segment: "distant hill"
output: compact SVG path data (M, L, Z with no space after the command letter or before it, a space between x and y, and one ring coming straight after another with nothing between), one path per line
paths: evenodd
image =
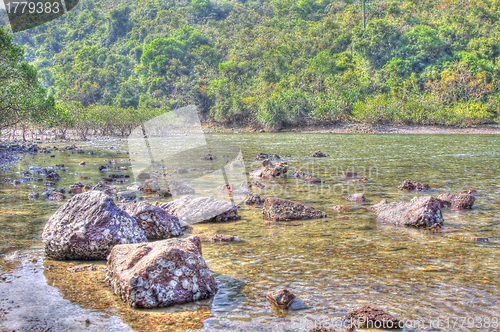
M361 7L352 1L316 0L242 0L238 1L208 0L147 0L100 1L82 0L74 10L52 22L15 35L15 41L26 46L26 58L38 68L43 85L59 100L77 101L86 106L97 104L139 108L179 107L194 103L204 115L219 121L244 123L255 122L274 128L299 124L305 120L333 120L356 119L371 122L430 124L466 124L496 120L499 102L500 70L497 60L500 55L500 1L426 0L391 1L373 0L367 7L367 29L362 28ZM5 15L0 15L0 25L6 25Z

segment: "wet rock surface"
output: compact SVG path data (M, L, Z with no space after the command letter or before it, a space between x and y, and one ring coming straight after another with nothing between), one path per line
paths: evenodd
M289 308L296 297L295 295L286 289L282 289L267 293L266 298L274 305L280 309L287 309Z
M241 218L238 214L237 208L234 204L230 202L209 197L201 197L195 198L192 194L173 201L159 205L163 209L164 209L169 213L179 218L182 226L202 222L221 222L231 220L237 220Z
M114 247L108 258L106 279L113 291L117 295L130 306L136 308L147 308L162 307L199 300L213 296L218 290L217 284L199 249L200 241L196 235L186 239L171 239L150 243L119 245Z
M279 162L275 164L272 163L267 159L262 162L263 167L260 168L249 173L251 177L256 177L265 179L269 179L280 178L285 177L288 170L288 166L287 162Z
M121 192L118 192L117 195L117 199L121 202L123 203L135 201L137 197L136 193L134 192L125 191Z
M460 210L471 209L475 201L475 197L471 194L465 193L459 193L455 194L449 193L445 193L438 196L438 199L442 200L445 204L453 209Z
M400 190L411 191L422 191L429 190L430 188L428 184L421 183L416 181L406 180L398 187Z
M165 239L182 235L183 233L179 220L177 217L170 214L163 209L146 202L142 202L138 203L127 204L123 210L135 219L139 227L143 230L146 237L149 240Z
M299 203L284 199L280 198L273 197L265 199L263 210L263 215L268 219L275 221L295 220L323 218L328 217L326 213L315 209L309 206L304 205Z
M349 324L353 328L365 328L394 329L399 328L400 321L391 315L378 308L367 306L354 310L350 312L344 317L343 316L343 321Z
M317 158L323 158L328 157L330 156L325 154L319 150L317 150L311 154L310 157Z
M255 159L255 160L260 161L258 160L262 161L266 159L273 161L277 161L281 159L282 158L278 155L273 153L259 153Z
M366 199L363 193L356 193L358 194L353 194L346 197L347 200L352 202L359 203L363 203L367 200Z
M296 178L307 178L311 176L311 175L299 169L295 169L289 176L289 177Z
M92 191L73 196L70 200L63 205L52 215L43 229L42 240L46 254L56 259L67 259L94 260L105 259L114 245L128 243L147 242L146 237L133 218L115 205L112 198L99 191Z
M233 242L231 241L237 242L242 240L237 236L229 235L225 235L217 234L212 237L208 240L212 243L225 242Z
M359 175L355 172L343 172L341 176L341 178L345 179L354 178L358 176Z
M430 196L414 197L410 202L397 202L389 203L385 200L369 208L376 213L378 221L399 226L404 226L420 228L428 228L432 229L438 227L440 228L444 222L441 210L443 202L439 199Z
M259 205L259 206L264 204L265 200L261 198L259 194L253 193L248 195L244 202L244 204L249 205Z

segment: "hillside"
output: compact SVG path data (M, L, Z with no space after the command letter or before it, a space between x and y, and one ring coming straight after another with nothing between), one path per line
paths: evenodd
M203 115L222 122L243 123L257 122L265 126L277 128L299 124L305 120L336 120L357 119L372 123L383 122L391 123L463 125L496 120L499 102L500 68L496 61L500 54L500 1L428 0L393 1L374 0L367 6L368 20L366 29L362 29L361 8L352 1L312 0L243 0L237 1L195 0L149 1L142 0L104 1L82 0L75 9L55 21L14 35L16 42L25 46L26 58L37 67L42 83L60 101L75 101L88 108L110 105L116 108L154 110L179 107L194 103Z

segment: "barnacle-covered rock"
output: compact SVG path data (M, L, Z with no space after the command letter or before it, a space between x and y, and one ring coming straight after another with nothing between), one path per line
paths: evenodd
M178 218L170 214L163 209L146 202L142 202L138 203L132 203L125 206L124 210L137 221L138 226L143 230L148 240L163 239L179 236L183 234L183 232Z
M349 324L349 327L359 329L361 328L366 329L366 328L371 329L377 328L378 329L399 329L404 327L403 321L400 321L391 315L378 308L366 306L361 308L354 310L350 312L344 317L343 316L343 321Z
M249 205L260 205L264 204L265 200L261 198L259 194L253 193L248 195L244 202L244 204Z
M108 257L106 279L111 286L115 294L120 296L122 300L132 307L150 308L167 306L199 300L213 296L218 290L217 284L201 253L201 244L198 236L192 236L186 239L171 239L149 243L120 245L115 246Z
M358 194L353 194L346 197L347 200L352 202L359 203L363 203L367 200L366 199L363 193L356 193Z
M279 162L275 164L272 163L267 159L262 162L263 166L260 168L249 173L251 177L257 177L267 179L272 179L280 177L284 177L288 170L288 166L287 162Z
M119 244L143 242L147 242L144 232L138 227L136 220L115 205L112 198L99 191L92 191L73 196L70 200L60 207L50 218L44 228L42 235L45 251L48 256L59 259L96 260L106 259L113 246Z
M238 214L237 208L234 204L230 202L209 197L201 197L195 198L192 194L170 202L161 204L160 207L169 213L179 218L182 226L184 226L201 222L217 222L231 220L236 220L242 218Z
M322 218L327 217L326 213L315 209L309 206L304 205L299 203L284 199L280 198L273 197L271 198L267 198L264 203L263 212L264 216L269 219L275 221L289 220L312 219Z
M325 154L319 150L317 150L311 154L310 157L317 158L324 158L330 156Z
M398 187L400 190L413 191L422 191L429 190L430 188L428 184L421 183L416 181L406 180Z
M410 202L395 202L388 204L386 200L385 200L369 208L376 212L378 222L379 221L399 226L406 226L420 228L428 228L432 229L441 227L444 221L441 210L444 202L439 199L430 196L414 197Z
M445 205L449 206L453 209L462 210L467 209L471 209L475 201L475 197L471 194L465 193L461 193L453 194L449 193L445 193L440 195L437 198L443 201Z

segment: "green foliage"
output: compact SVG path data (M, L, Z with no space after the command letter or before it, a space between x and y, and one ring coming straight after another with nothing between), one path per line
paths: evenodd
M42 82L62 103L77 102L90 113L102 106L112 113L120 109L131 115L138 109L153 111L195 104L204 116L223 122L247 123L252 122L275 128L301 124L307 120L344 120L355 119L369 122L462 125L495 119L492 111L500 107L500 47L499 2L482 0L464 2L460 0L416 1L376 0L368 7L368 28L362 29L361 8L351 1L315 0L273 0L269 1L231 0L175 0L166 2L117 0L111 3L83 0L77 10L70 11L64 18L16 35L16 41L25 46L25 57L36 65Z
M36 70L33 66L24 61L24 51L22 47L15 45L12 37L8 35L4 29L0 26L0 129L23 123L49 123L57 116L53 97L47 97L46 90L40 86Z

